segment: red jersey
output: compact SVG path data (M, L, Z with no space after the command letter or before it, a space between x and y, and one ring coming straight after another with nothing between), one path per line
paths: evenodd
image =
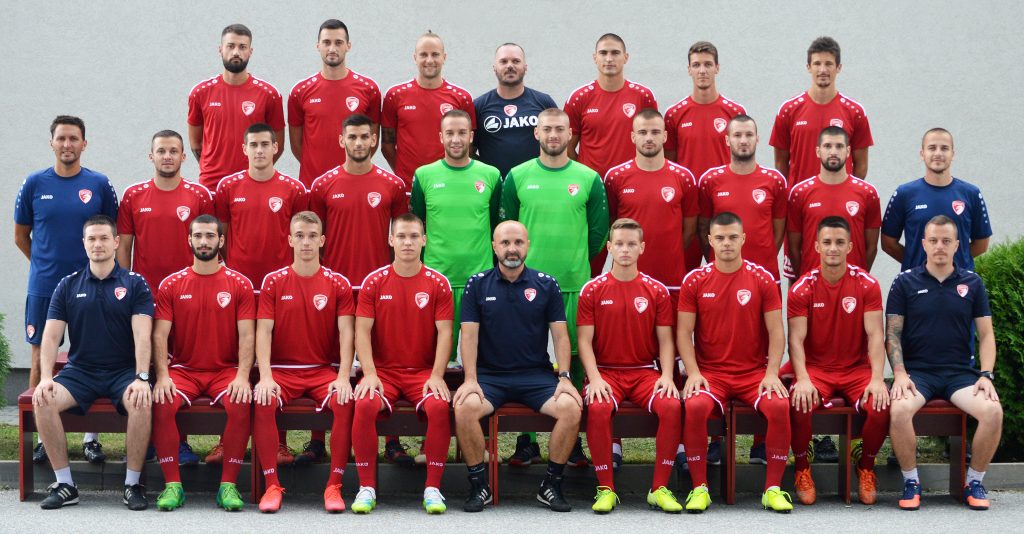
M673 326L673 311L668 290L662 283L642 273L630 282L619 281L609 272L596 277L583 286L580 292L576 322L577 326L589 325L594 327L593 349L599 367L616 368L654 367L654 363L659 357L659 345L656 332L656 326Z
M685 272L684 250L682 238L684 218L698 216L698 194L695 179L691 172L684 167L667 161L662 169L653 172L640 169L634 159L610 169L604 179L609 209L609 220L626 217L636 220L643 227L644 239L648 246L638 260L638 268L664 284L675 285L681 281Z
M819 177L815 176L796 185L790 193L787 226L787 231L802 234L801 261L797 275L801 275L820 265L820 257L814 247L818 223L827 216L841 216L850 224L852 249L847 261L852 265L864 266L866 254L865 231L869 229L879 229L881 225L881 211L880 200L876 190L871 184L852 176L840 184L831 185L821 182Z
M864 329L864 313L883 310L879 283L861 268L849 265L842 279L834 285L825 280L818 269L813 269L791 286L787 306L788 317L806 317L808 329L804 344L807 366L832 372L841 372L869 366L867 336Z
M305 368L340 364L338 317L354 315L355 311L351 287L348 280L343 276L322 267L312 276L306 277L298 275L291 267L286 267L268 274L261 285L257 319L269 319L274 321L271 351L271 367Z
M252 280L262 281L266 274L290 264L293 259L293 252L287 241L290 229L290 219L295 213L308 209L308 197L305 187L297 180L277 171L271 179L261 182L253 179L246 170L224 178L218 186L215 200L216 216L229 227L225 262Z
M130 234L134 236L131 269L144 277L150 288L155 290L164 278L192 263L193 254L186 238L189 233L189 225L194 218L202 214L212 214L214 210L212 195L204 186L183 179L173 191L162 191L155 186L154 179L131 186L125 190L119 209L117 224L119 234Z
M687 274L680 289L678 311L697 314L694 338L697 359L700 369L726 373L740 374L766 368L769 339L763 314L782 308L780 292L772 275L760 265L744 260L742 268L735 272L726 274L717 270L713 262Z
M633 157L635 153L635 145L631 139L633 117L645 108L657 109L657 103L653 92L643 85L627 80L622 88L614 92L603 91L596 80L575 90L565 102L564 111L568 114L573 135L579 136L579 143L577 147L578 161L596 171L599 175L604 176L610 168Z
M687 97L668 109L665 116L667 139L664 147L666 151L675 151L677 162L691 170L696 176L700 176L711 168L728 164L730 160L730 152L726 142L726 130L729 120L740 114L746 114L745 107L720 95L715 101L707 104L700 104Z
M839 92L830 103L822 105L815 103L805 91L781 105L773 126L769 144L778 149L790 151L788 182L794 184L817 174L820 169L820 159L816 154L818 137L822 129L831 126L840 126L850 135L850 148L854 150L870 147L873 143L868 120L864 108L858 103ZM852 173L853 157L847 160L847 172Z
M173 344L171 366L200 371L215 371L238 366L238 320L255 320L256 312L252 283L240 273L224 266L212 275L198 275L190 266L167 277L161 282L156 303L156 320L171 321Z
M292 88L288 101L288 126L302 128L300 172L299 179L308 189L316 178L334 167L343 164L347 156L339 143L342 122L353 113L368 116L375 124L380 122L381 95L379 88L374 80L350 70L345 78L338 80L325 80L319 72L299 82Z
M242 85L230 85L219 75L213 78L202 81L192 88L188 98L188 116L187 121L190 126L201 126L203 133L202 154L199 162L201 183L209 189L214 190L222 178L246 168L248 164L246 156L241 149L245 130L254 123L266 123L275 131L284 130L285 122L282 98L277 89L269 83L251 75ZM278 139L278 143L283 143L284 139Z
M443 145L439 142L440 121L443 115L453 109L460 109L471 115L472 129L476 129L475 110L471 94L462 88L443 80L441 86L435 89L426 89L421 86L413 79L389 88L384 97L380 121L381 128L392 128L396 130L396 163L392 171L403 180L410 191L415 169L444 157Z
M746 175L737 175L726 165L710 169L702 176L698 185L700 194L699 201L702 218L710 219L721 212L733 212L741 219L746 238L742 251L743 258L762 266L777 280L779 276L778 255L773 234L773 220L787 218L787 184L785 179L777 170L759 165L754 172Z
M357 317L365 317L374 319L371 335L374 365L378 368L401 369L431 369L434 364L438 336L435 321L453 321L453 298L449 282L442 274L424 266L413 277L403 277L394 272L391 264L371 272L362 283L358 296Z
M391 249L388 243L389 226L391 219L408 211L407 185L398 177L376 166L368 173L361 175L351 175L339 165L314 181L310 194L310 209L319 215L324 224L325 245L323 251L323 265L342 274L351 280L363 280L370 272L391 261Z

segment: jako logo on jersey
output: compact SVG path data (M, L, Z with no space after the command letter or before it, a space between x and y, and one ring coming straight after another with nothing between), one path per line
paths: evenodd
M371 192L367 194L367 200L370 206L374 208L378 206L381 200L381 194L377 192Z
M962 297L966 297L969 291L969 287L965 284L959 284L957 287L957 293Z
M346 106L349 111L354 112L358 107L360 103L358 97L351 96L346 98L345 102Z
M848 201L845 206L847 211L851 216L855 216L859 211L860 205L855 201Z
M752 196L755 203L760 204L765 200L767 195L765 191L761 189L754 189L752 192Z
M152 212L152 208L150 207L143 207L139 209L139 213L148 213Z
M576 196L579 191L579 187L578 184L570 184L567 189L570 196Z
M633 302L636 309L639 313L643 313L648 307L648 299L641 297L636 297Z
M446 114L447 112L451 111L455 108L452 104L448 103L442 103L440 106L440 111L442 115Z
M636 109L635 104L630 103L626 103L622 105L622 110L627 117L632 118L635 113Z
M425 308L429 302L429 295L424 292L419 292L415 294L414 300L416 305L421 309Z
M281 208L283 204L283 200L278 197L270 197L268 200L269 207L272 212L277 213Z
M479 193L483 193L484 192L486 187L483 181L476 181L474 185L474 187Z
M310 98L308 101L309 104L321 103L323 99L319 98Z
M313 305L318 311L323 310L326 305L328 301L328 296L321 294L317 294L313 296Z
M494 115L488 115L483 122L483 126L486 131L491 133L495 133L505 128L530 127L537 126L537 116L509 117L502 117Z
M91 190L85 189L81 189L78 193L79 197L82 202L88 204L91 199L93 194Z
M510 117L514 116L515 115L517 111L517 106L515 105L510 105L512 104L504 106L503 110L506 115Z
M834 126L836 127L843 128L844 123L842 119L836 118L834 118L830 120L830 126Z
M744 306L750 301L751 297L751 292L745 289L737 290L736 296L739 303Z
M117 300L121 300L125 297L127 293L127 289L124 287L116 287L113 292L114 295Z
M242 101L241 108L244 114L247 116L251 115L255 110L256 106L254 102L250 101Z
M26 326L26 333L29 338L33 337L35 333L36 330L34 326L30 324Z
M723 118L715 118L713 122L713 126L718 133L723 133L727 125L727 121Z
M528 288L524 289L524 295L527 300L527 301L532 302L535 298L537 294L537 292L535 288Z
M844 297L842 300L842 307L848 314L853 312L856 308L857 304L857 299L854 297Z
M675 194L675 189L671 187L663 187L661 190L661 196L666 202L670 202L674 198Z
M231 300L231 294L227 292L219 292L216 296L217 304L222 308L226 308L230 304Z
M182 222L186 221L190 214L190 208L187 206L180 206L176 208L176 213L178 217Z
M958 200L952 201L952 209L956 215L961 215L965 208L965 202Z

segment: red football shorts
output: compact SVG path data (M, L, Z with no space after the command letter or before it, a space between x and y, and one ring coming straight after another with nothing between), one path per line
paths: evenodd
M172 367L169 371L169 377L173 382L178 394L182 396L187 404L191 405L193 400L204 395L212 398L211 405L216 404L227 391L229 385L237 376L238 368L229 368L212 371L191 370L180 367Z
M331 397L330 386L338 377L338 370L327 365L313 368L273 368L273 379L278 385L280 391L278 397L279 405L283 406L293 400L303 397L311 398L318 403L317 411L321 411L327 404Z
M625 400L644 407L650 412L656 395L654 388L657 381L660 377L660 373L652 368L638 368L628 369L600 368L601 377L608 383L612 390L612 401L617 411L621 402Z

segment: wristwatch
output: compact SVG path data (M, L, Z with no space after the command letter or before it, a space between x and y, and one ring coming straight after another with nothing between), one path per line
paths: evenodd
M558 373L558 377L567 379L571 380L571 375L569 371L562 371Z
M144 382L148 382L150 377L148 372L140 372L135 375L135 380L140 380Z
M978 376L984 377L994 382L995 376L994 372L992 371L980 371Z

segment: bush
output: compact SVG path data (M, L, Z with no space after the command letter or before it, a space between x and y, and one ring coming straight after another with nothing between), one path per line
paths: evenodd
M999 244L976 260L976 270L985 282L990 298L998 355L995 369L997 390L1004 409L1004 435L996 458L1005 461L1016 461L1024 459L1024 238L1015 242Z
M4 315L0 313L0 407L5 406L5 399L3 394L5 381L10 371L10 358L11 358L9 341L3 333Z

